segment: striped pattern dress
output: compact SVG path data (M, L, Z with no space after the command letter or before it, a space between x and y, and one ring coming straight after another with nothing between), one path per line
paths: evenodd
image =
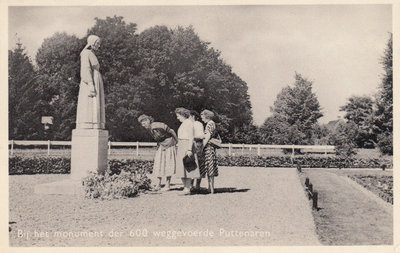
M204 178L207 174L207 177L213 177L218 176L218 168L217 163L216 148L210 144L208 143L207 143L204 149L202 158L200 164L200 169L201 177L203 177ZM206 125L205 130L205 134L209 133L211 137L212 138L216 136L217 132L216 126L215 122L214 122L210 120Z

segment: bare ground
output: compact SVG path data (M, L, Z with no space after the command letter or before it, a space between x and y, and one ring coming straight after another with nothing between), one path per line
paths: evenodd
M179 196L182 187L176 179L171 192L142 194L137 198L107 201L88 200L76 196L60 195L37 195L32 192L36 184L57 181L68 178L68 175L29 175L9 177L10 189L10 246L195 246L278 245L319 245L309 204L295 169L273 168L221 167L220 176L216 178L216 194L207 194L204 188L201 194L186 196ZM202 182L202 187L206 187L206 182Z

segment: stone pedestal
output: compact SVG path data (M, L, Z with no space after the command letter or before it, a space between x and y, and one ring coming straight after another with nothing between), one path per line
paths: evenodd
M82 179L87 176L89 171L95 171L102 173L107 169L108 161L108 131L100 129L74 129L72 133L71 160L71 172L70 179L37 185L34 187L34 192L38 194L49 194L80 195L84 193L82 183Z
M89 171L97 171L102 174L107 168L108 158L108 131L99 129L76 129L72 131L71 167L71 179L76 180L80 180L86 176L87 176Z

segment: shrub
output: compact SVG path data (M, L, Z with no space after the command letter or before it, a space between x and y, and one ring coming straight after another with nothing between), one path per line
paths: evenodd
M378 141L377 145L381 153L391 155L393 154L393 134L391 133L384 133L379 135L378 136Z
M246 156L226 157L218 156L218 164L222 166L240 166L247 167L245 166L258 167L294 167L295 165L299 165L303 167L316 168L379 168L385 164L389 168L393 168L392 161L388 160L380 159L358 159L354 158L332 157L315 157L307 156L295 157L292 164L291 158L286 156L276 156L262 157L258 156L252 157Z
M66 174L70 173L70 158L62 157L34 157L14 156L9 158L9 175L37 174ZM153 164L151 161L133 160L130 159L126 160L121 160L113 159L108 161L109 167L112 173L118 173L123 170L134 172L138 170L142 170L148 172L146 173L151 173Z
M353 157L349 158L337 157L314 157L305 155L303 156L294 157L293 163L290 156L270 156L266 157L254 156L218 156L218 165L225 166L240 166L263 167L294 167L298 164L303 167L318 168L379 168L385 164L387 169L393 167L392 161L388 159L358 159ZM58 157L25 157L15 156L9 158L9 175L34 174L49 174L70 173L70 159ZM108 161L108 165L109 175L118 174L122 171L125 171L143 174L152 173L153 162L140 160L129 159L125 160L112 159Z
M130 169L128 170L124 169L116 173L115 171L107 170L103 175L96 172L90 172L88 176L84 178L83 182L85 194L86 198L94 199L96 198L109 200L114 199L127 198L136 196L140 191L145 191L150 189L150 181L147 177L143 170L138 170L134 172Z
M24 174L65 174L70 172L70 159L61 157L29 157L15 156L9 158L9 175Z

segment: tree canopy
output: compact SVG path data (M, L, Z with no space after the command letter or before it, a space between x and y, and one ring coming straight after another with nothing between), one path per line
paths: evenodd
M36 85L36 74L30 58L26 54L25 50L21 43L18 42L13 50L8 50L8 57L9 63L8 68L9 74L8 78L9 88L9 98L8 102L9 112L9 139L23 139L27 138L32 139L39 139L43 138L43 134L40 115L42 109L40 103L36 103L40 100L40 94L37 93Z
M373 131L374 110L373 110L374 102L372 98L368 96L352 96L344 106L340 107L340 111L345 111L346 113L344 117L348 122L352 122L354 127L354 138L352 141L360 148L370 148L375 146L376 140L376 136Z
M296 72L294 85L284 87L278 95L273 107L271 109L273 115L266 119L266 120L261 128L261 133L265 143L278 144L313 144L313 129L317 123L318 119L323 116L316 94L312 90L312 82L297 73Z
M382 152L386 154L393 154L393 35L391 34L388 40L387 45L382 58L381 61L384 71L381 83L379 87L379 91L376 97L376 106L374 126L374 130L378 137L378 145Z

